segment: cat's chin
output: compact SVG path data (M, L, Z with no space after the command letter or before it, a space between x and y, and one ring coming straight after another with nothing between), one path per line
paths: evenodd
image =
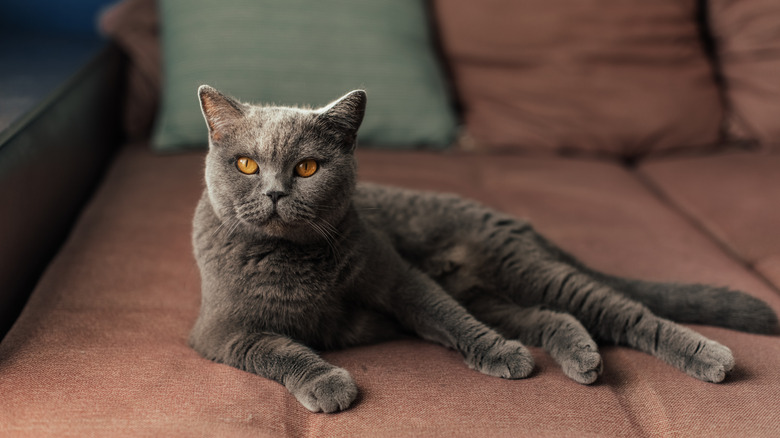
M286 237L286 235L292 232L294 227L282 220L280 217L276 216L269 219L263 223L260 227L266 234L276 237Z
M297 241L306 240L302 233L304 227L300 224L292 222L286 221L277 215L273 215L273 216L260 222L250 223L249 224L252 229L259 234L269 237Z

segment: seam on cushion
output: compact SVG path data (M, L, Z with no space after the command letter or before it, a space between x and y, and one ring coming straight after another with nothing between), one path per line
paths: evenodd
M621 408L626 419L635 429L631 433L638 437L667 436L672 426L667 410L671 407L663 402L643 371L639 370L635 362L630 359L634 353L645 354L637 351L630 352L628 348L623 346L610 346L609 350L601 349L606 359L614 359L615 364L620 363L620 367L614 367L600 379L600 384L607 385ZM660 360L655 357L648 360Z
M780 284L780 255L775 254L761 259L756 261L755 265L755 269L762 273L766 273L764 275L772 281L776 280Z
M741 265L774 292L780 295L780 286L776 285L762 273L756 269L755 263L751 262L744 257L713 230L716 226L712 225L711 227L691 211L669 196L665 190L657 184L647 175L638 168L634 167L629 170L641 184L645 186L653 195L672 210L677 213L687 222L707 237L727 256Z

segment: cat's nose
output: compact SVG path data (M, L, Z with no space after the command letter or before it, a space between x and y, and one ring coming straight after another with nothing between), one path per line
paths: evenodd
M282 197L286 196L288 195L284 192L280 191L271 191L266 193L267 196L270 197L274 205L277 204L278 200Z

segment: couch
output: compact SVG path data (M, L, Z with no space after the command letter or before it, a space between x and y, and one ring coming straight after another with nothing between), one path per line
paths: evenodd
M532 347L537 367L529 378L509 382L469 370L456 352L413 338L322 354L329 361L350 371L360 388L359 400L349 409L334 415L309 413L278 383L203 359L186 344L200 304L200 286L190 241L192 213L203 188L204 148L163 154L150 150L151 113L159 106L161 82L156 10L150 1L125 1L103 17L103 28L129 56L123 76L130 100L110 103L108 111L123 111L126 137L63 244L36 284L22 312L0 345L0 436L780 436L780 338L699 325L692 328L732 349L738 365L722 384L700 382L643 353L619 346L601 345L605 372L594 385L580 385L568 379L544 351ZM742 290L780 310L780 37L776 30L780 9L774 0L659 1L595 0L586 2L437 0L430 5L431 28L462 128L446 149L377 147L362 141L357 154L362 180L461 194L517 216L531 219L539 231L592 267L615 274L653 280L712 283Z

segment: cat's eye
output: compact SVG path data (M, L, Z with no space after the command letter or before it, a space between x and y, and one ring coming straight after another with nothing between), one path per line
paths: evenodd
M318 165L316 161L312 159L307 159L298 163L295 168L295 171L298 176L306 178L311 176L318 170Z
M257 163L250 158L246 157L240 157L237 161L236 165L239 171L245 174L249 175L257 173L259 167Z

